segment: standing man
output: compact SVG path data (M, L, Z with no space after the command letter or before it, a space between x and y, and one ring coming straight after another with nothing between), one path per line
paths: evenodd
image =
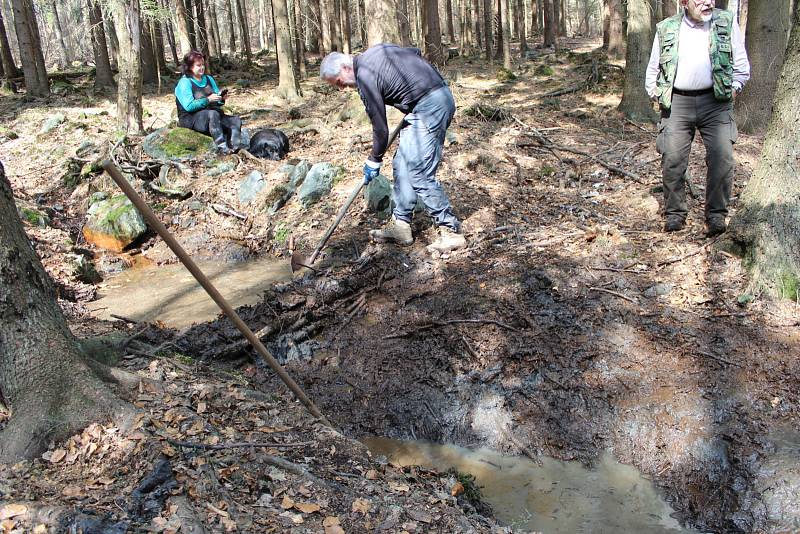
M385 106L391 105L406 114L400 136L399 147L393 159L394 179L393 195L395 204L392 219L382 230L370 230L370 237L376 242L392 242L402 245L412 245L413 238L410 225L417 199L421 200L438 228L439 237L427 247L429 251L447 252L464 247L466 242L447 196L436 178L436 172L441 160L446 131L455 113L454 99L446 83L436 69L422 57L418 49L401 47L389 44L377 44L356 57L338 52L334 52L325 57L321 65L320 74L324 81L339 88L357 88L372 124L373 138L372 150L364 166L364 182L368 183L378 176L384 155L387 149L389 132Z
M662 173L666 219L664 230L668 232L678 231L684 228L688 210L685 195L684 180L695 129L699 131L706 149L707 176L705 206L706 233L710 238L725 232L734 168L733 145L737 138L737 129L733 113L733 101L750 77L750 68L741 32L731 12L715 9L713 0L681 0L682 11L658 24L646 77L646 89L651 98L659 103L661 111L657 149L662 156Z

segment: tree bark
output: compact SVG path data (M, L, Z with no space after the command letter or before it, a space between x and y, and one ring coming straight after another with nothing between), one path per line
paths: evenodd
M192 50L192 43L190 37L188 17L185 6L184 0L175 0L175 16L178 36L178 40L180 45L180 55L184 56Z
M627 7L627 45L625 79L623 95L619 108L627 118L637 121L646 121L653 120L654 114L652 104L644 86L646 71L655 32L653 16L655 9L654 0L628 0Z
M675 0L664 0L663 5L663 17L666 18L673 16L677 14L677 4Z
M88 21L90 26L89 31L91 38L96 70L94 86L97 90L108 87L113 87L114 83L106 41L105 33L103 28L102 15L99 0L87 0Z
M425 56L433 65L444 65L444 54L442 46L440 21L439 17L438 0L424 0L423 26L424 40L424 50Z
M330 23L331 23L330 32L331 30L331 45L333 50L342 52L343 48L342 39L341 8L340 0L330 0L330 6L332 10Z
M229 54L234 55L236 51L235 17L233 6L231 0L225 0L228 14L229 45Z
M3 19L3 14L1 9L0 11L0 57L5 75L9 78L16 78L22 76L22 71L17 67L14 59L6 30L5 23Z
M518 24L518 31L517 31L520 42L520 51L523 56L528 51L527 36L527 32L525 0L517 0L516 5L516 9Z
M469 55L472 53L474 42L473 28L472 21L477 19L477 14L471 10L473 4L471 0L462 0L460 3L461 8L460 17L461 24L460 43L460 55L465 56Z
M298 81L295 75L294 56L292 46L288 12L287 0L272 0L273 23L275 30L276 50L279 67L279 83L275 93L280 97L290 101L299 100L300 94Z
M400 43L404 46L408 46L412 45L411 34L410 15L408 5L408 0L398 0L398 7L397 12L400 37Z
M140 55L142 78L142 83L155 83L158 79L157 65L153 49L153 43L152 28L150 22L147 18L143 17L140 20L141 35L140 38Z
M800 169L800 93L797 89L800 83L800 2L795 2L791 19L791 33L775 94L774 108L761 157L754 173L741 195L741 207L733 219L727 236L746 260L751 272L751 293L765 292L770 295L797 300L800 286L800 228ZM755 10L756 1L750 9Z
M194 50L198 49L198 45L194 15L194 11L193 0L183 0L184 8L186 14L186 18L188 33L190 44L190 49Z
M348 54L352 53L352 44L351 35L352 31L351 24L351 17L348 0L341 0L343 27L343 49L344 53Z
M754 0L749 9L749 21L746 39L746 46L752 69L751 75L752 83L747 84L743 92L736 100L736 117L741 131L752 133L764 131L768 125L772 114L772 107L777 80L781 69L789 36L791 16L791 0Z
M322 40L322 53L326 54L333 51L333 41L331 31L331 24L333 0L319 0L320 12L320 29Z
M33 8L32 0L12 0L12 7L14 14L14 21L26 88L30 95L44 97L49 96L49 83L41 47L39 46L38 27Z
M0 163L0 217L3 221L0 231L0 348L0 396L12 410L12 417L0 435L0 463L11 463L39 456L47 447L50 440L59 441L75 433L92 421L130 413L108 387L95 377L81 355L79 346L69 329L57 302L54 284L44 270L25 233L14 203L11 187Z
M211 74L211 51L207 26L206 27L205 11L203 3L204 0L193 0L195 11L195 25L196 43L199 49L206 58L207 71Z
M604 48L607 52L608 56L614 59L624 58L625 42L623 30L624 20L624 9L623 0L606 0L604 10L607 14L607 24L606 21L606 15L604 12Z
M455 42L455 36L453 15L453 11L452 0L445 0L446 22L447 31L448 37L448 44L452 46Z
M361 38L361 46L365 48L368 46L367 28L366 15L366 7L365 0L357 0L359 7L359 11L361 15L361 25L359 29Z
M51 4L53 17L53 28L55 32L55 36L61 49L65 67L66 69L70 66L72 59L64 38L64 34L58 11L56 0L52 0Z
M555 32L557 38L562 35L560 26L561 16L561 0L548 0L552 2L553 8L553 24Z
M120 45L117 108L117 129L123 132L139 135L143 132L142 115L142 77L140 51L141 47L140 13L139 0L109 0L109 5L113 14Z
M106 8L102 10L104 23L105 32L108 38L108 41L112 70L118 70L119 62L119 41L113 20L108 7L106 5Z
M210 24L209 29L213 34L217 49L217 54L221 57L223 53L223 45L220 33L215 0L210 0L208 7L209 22Z
M502 41L502 49L503 67L506 69L511 70L513 65L512 66L510 43L511 38L510 23L510 17L509 0L500 0L500 4L501 10L500 17Z
M372 46L379 43L396 43L401 42L397 22L397 10L395 0L365 0L368 45ZM438 12L437 14L437 24L438 22ZM441 36L438 41L441 42Z
M480 8L481 4L480 0L472 0L472 20L474 20L474 34L475 38L474 43L479 52L483 46L482 33L481 12Z
M558 0L542 0L544 8L544 47L554 46L553 47L557 46L557 27L554 6L554 2Z
M484 41L485 57L490 63L493 59L492 49L493 51L493 4L492 0L483 0L483 11L484 33L483 31Z
M245 55L246 60L248 63L252 61L252 54L250 42L250 37L247 18L245 8L242 0L234 0L236 7L239 21L242 46L242 49ZM276 41L277 39L277 25L276 27ZM287 32L288 30L288 18L287 20ZM286 0L283 0L285 5Z
M559 35L563 36L567 36L567 17L566 0L560 0L560 5L559 14ZM559 0L555 0L558 4Z
M307 73L305 61L305 34L303 26L301 0L292 0L295 22L295 47L296 63L298 67L298 71L299 79L302 80L307 77Z

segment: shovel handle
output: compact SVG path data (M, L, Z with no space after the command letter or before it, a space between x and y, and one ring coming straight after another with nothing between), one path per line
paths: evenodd
M312 265L344 217L349 208L364 187L363 180L352 192L344 204L340 209L334 222L328 229L307 262L308 265ZM387 148L392 144L399 134L404 124L404 118L394 129L388 139Z

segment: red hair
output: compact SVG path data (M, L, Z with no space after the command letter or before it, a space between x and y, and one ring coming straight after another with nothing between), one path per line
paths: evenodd
M181 71L183 75L191 77L192 75L192 69L196 63L201 62L205 63L205 56L200 52L196 50L192 50L184 56L183 61L181 67Z

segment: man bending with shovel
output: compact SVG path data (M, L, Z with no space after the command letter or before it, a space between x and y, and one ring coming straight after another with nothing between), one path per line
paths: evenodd
M455 113L454 99L446 83L436 69L422 57L418 49L401 47L389 44L377 44L356 57L338 52L334 52L325 57L321 65L321 79L339 88L357 88L373 127L373 140L372 151L364 166L364 179L365 185L378 176L384 155L388 147L389 133L385 105L391 105L406 114L400 136L399 147L393 159L394 179L393 195L395 204L392 219L382 230L370 230L370 237L375 241L409 245L414 243L410 225L417 199L421 200L438 228L439 237L427 247L429 251L447 252L464 247L466 242L447 196L436 178L436 172L441 160L446 131Z

